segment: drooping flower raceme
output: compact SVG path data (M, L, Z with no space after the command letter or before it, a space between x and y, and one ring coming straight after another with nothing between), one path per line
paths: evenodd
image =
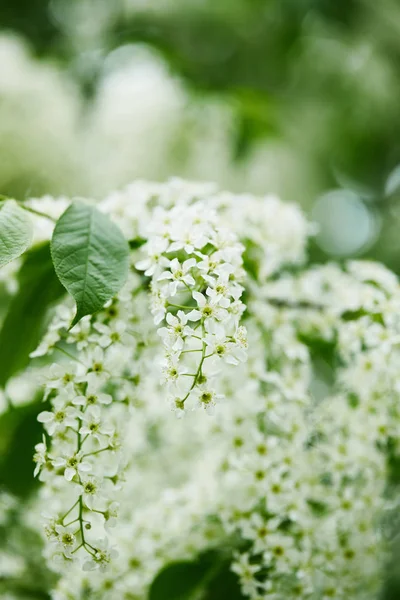
M217 379L220 361L236 365L246 360L247 341L245 327L238 325L245 308L240 299L244 289L241 284L244 274L242 262L243 247L232 232L221 226L215 212L200 202L184 207L178 206L168 210L159 209L151 222L149 239L144 249L147 256L135 265L151 278L151 310L156 324L164 324L157 330L165 349L163 369L163 378L168 390L168 399L178 413L197 404L210 413L222 395L218 390Z
M71 321L73 310L67 304L60 307L46 337L34 356L51 353L53 362L43 374L46 398L51 406L39 414L38 420L43 423L51 442L48 448L46 438L36 446L36 473L45 482L44 495L48 497L45 530L49 543L49 553L59 560L70 562L76 559L83 560L83 569L106 568L115 551L109 546L103 530L113 523L118 510L116 496L121 486L121 479L124 467L124 457L121 451L129 395L134 386L131 367L140 335L133 325L134 315L133 297L136 283L133 274L121 294L93 318L86 317L68 332L64 329ZM103 539L97 540L100 531Z

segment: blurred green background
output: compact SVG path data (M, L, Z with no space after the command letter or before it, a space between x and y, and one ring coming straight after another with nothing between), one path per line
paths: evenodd
M0 15L0 192L21 197L48 193L101 196L139 176L159 180L172 175L213 180L232 190L280 194L284 199L301 203L321 228L313 252L314 258L364 256L383 261L394 270L400 271L399 203L400 161L400 3L396 0L156 0L1 0Z
M400 1L390 0L0 0L0 193L21 199L45 194L101 197L136 178L162 180L173 175L216 182L232 191L279 195L285 200L299 203L320 228L310 250L314 261L358 256L381 261L400 274ZM35 417L40 407L34 404L0 416L0 484L19 497L26 497L33 488L31 453L40 436ZM0 537L16 555L23 553L25 537L37 535L21 527L19 515L0 505ZM18 598L47 598L48 575L39 559L26 572L39 574L32 582L15 578L13 591ZM400 580L396 575L384 594L387 600L400 598ZM21 306L26 310L28 281L21 296ZM24 331L20 336L14 343L24 344ZM38 268L48 264L40 259Z

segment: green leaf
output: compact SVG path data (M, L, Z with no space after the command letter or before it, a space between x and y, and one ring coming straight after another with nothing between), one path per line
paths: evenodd
M144 238L139 237L129 240L129 246L131 250L135 250L141 247L146 243L146 239Z
M223 564L221 568L206 587L205 593L202 600L220 600L223 598L229 598L229 600L245 600L245 597L241 591L239 580L236 574L231 571L231 561Z
M157 576L153 582L149 594L149 600L163 600L167 598L170 600L189 600L195 593L207 573L208 568L196 562L183 561L181 562L173 563L164 568Z
M30 245L32 240L33 229L31 220L25 211L13 200L8 200L0 204L0 267L4 266L25 252Z
M0 488L6 487L9 492L20 497L25 497L38 486L38 480L33 477L34 464L32 458L34 445L40 441L43 430L41 425L37 420L37 415L44 410L49 410L49 406L41 402L41 396L38 395L33 403L11 408L0 416Z
M41 337L47 311L50 305L63 295L64 289L60 284L54 272L50 254L49 244L44 244L28 252L18 275L19 287L17 294L13 297L8 309L0 334L0 387L4 387L10 377L25 367L29 361L29 355L37 346Z
M95 207L81 203L74 203L65 211L56 224L51 243L51 252L55 270L58 277L62 284L73 297L77 305L77 311L71 326L77 323L83 316L94 313L102 308L106 302L110 299L120 290L126 279L129 267L129 246L119 228L105 215L98 211Z
M157 575L152 584L149 593L148 600L194 600L219 600L224 597L230 600L243 600L237 576L230 569L230 561L216 551L211 551L200 555L196 561L183 561L169 564Z

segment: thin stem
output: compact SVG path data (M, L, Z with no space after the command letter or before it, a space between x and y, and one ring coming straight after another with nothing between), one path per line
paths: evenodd
M79 431L73 427L69 425L67 427L71 430L77 434L79 433Z
M169 303L168 301L167 306L170 307L176 308L184 310L188 310L190 307L177 304Z
M82 420L80 416L77 418L78 422L77 441L77 453L78 451L78 454L81 449L82 444L81 437L80 429L82 425ZM82 405L80 408L80 414L82 414Z
M67 351L67 350L57 345L55 345L54 348L55 349L59 351L71 359L85 366L85 367L87 366L75 356Z
M80 447L82 447L85 441L88 439L89 435L90 434L86 434L86 435L81 441Z
M78 499L79 505L79 517L78 515L79 522L79 526L81 537L82 543L85 547L86 542L85 541L84 529L83 520L83 503L82 494L81 494Z
M84 546L84 545L82 542L80 545L71 552L71 554L73 554L79 550L80 548Z
M88 549L88 546L91 547L85 540L84 527L83 508L84 510L83 501L83 496L81 493L73 506L69 509L62 519L62 523L71 512L78 504L79 510L78 517L67 524L66 526L70 525L78 521L79 522L79 526L76 533L80 533L81 539L81 544L74 549L73 553L77 552L80 548L84 547L85 549L91 556L95 557L95 553ZM80 427L82 423L82 419L79 415L77 418L78 424L78 430L76 431L77 437L77 454L81 449L82 445L88 436L86 436L82 439L80 432ZM81 479L78 474L79 483L82 484ZM80 407L80 415L82 414L82 407Z
M63 525L65 527L67 527L71 525L79 520L79 517L78 517L72 521L69 522Z
M103 448L96 451L95 451L88 453L82 455L82 458L89 456L92 456L108 450L111 450L112 448L108 446L108 447Z
M72 511L77 505L79 501L79 498L73 505L64 515L61 520L62 523L64 520Z
M196 384L198 379L202 372L202 368L204 361L206 358L205 351L206 353L206 344L207 343L203 342L202 353L201 359L197 370L193 377L193 381L191 386L185 397L182 400L182 404L186 401ZM204 322L201 323L203 333L204 335Z
M268 303L279 308L300 309L305 309L324 310L328 307L326 305L301 300L294 302L288 301L287 299L279 298L267 297L266 300Z
M31 213L36 215L47 219L55 223L57 222L57 219L41 211L35 209L27 205L23 202L22 201L18 201L19 206L25 210Z
M105 514L104 511L102 511L95 509L92 508L91 511L96 513L104 515Z

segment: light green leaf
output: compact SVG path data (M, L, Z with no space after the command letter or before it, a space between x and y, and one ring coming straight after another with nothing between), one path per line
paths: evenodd
M63 285L76 301L77 311L71 326L77 323L83 316L94 313L102 308L106 302L118 292L126 280L129 267L129 245L119 228L105 215L99 211L93 206L81 203L74 203L65 211L56 224L51 243L51 253L56 274Z
M386 181L385 188L385 196L390 196L392 195L399 190L400 186L400 165L399 165L392 171Z
M9 200L0 203L0 267L2 267L21 255L30 246L32 239L33 229L31 220L25 211L13 200Z

